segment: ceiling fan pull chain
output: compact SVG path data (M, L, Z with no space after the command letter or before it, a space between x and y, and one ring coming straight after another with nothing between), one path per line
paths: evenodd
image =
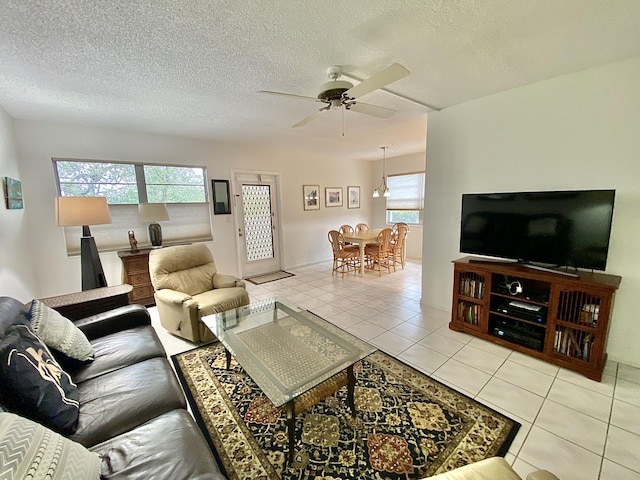
M341 108L342 122L342 134L343 138L345 136L344 127L345 123L344 118L344 113L345 109L343 105Z

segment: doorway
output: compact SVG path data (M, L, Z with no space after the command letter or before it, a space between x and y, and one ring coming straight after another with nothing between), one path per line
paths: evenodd
M278 195L278 175L270 173L233 172L234 191L237 233L237 240L239 256L239 269L243 278L275 272L281 269L280 256Z

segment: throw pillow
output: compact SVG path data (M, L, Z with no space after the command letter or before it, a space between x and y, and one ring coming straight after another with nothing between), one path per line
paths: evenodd
M0 450L3 454L4 460L2 470L2 478L15 479L22 479L26 478L59 480L63 479L96 480L100 479L101 461L99 454L90 451L80 444L70 440L34 422L11 413L0 413Z
M63 371L46 346L35 334L24 314L19 314L0 336L0 381L3 401L11 410L39 422L48 427L67 435L74 433L77 427L79 412L79 396L77 388L67 373Z
M11 297L2 296L4 297L0 297L0 333L5 330L5 328L13 323L13 319L19 314L28 312L28 307L23 303Z
M71 358L85 362L93 360L94 356L93 348L84 334L69 320L53 309L44 304L38 300L34 299L31 304L29 316L33 329L38 336L46 345L59 351Z

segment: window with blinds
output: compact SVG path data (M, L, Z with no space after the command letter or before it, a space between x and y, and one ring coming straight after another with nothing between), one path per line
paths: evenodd
M133 163L121 163L81 160L53 159L59 196L103 196L107 198L112 220L111 224L91 226L91 232L100 251L121 249L129 246L128 231L133 230L140 246L149 245L147 224L138 220L138 204L147 202L154 203L165 203L169 213L169 220L162 223L163 243L205 241L212 240L211 221L206 184L206 170L202 167L157 165ZM63 227L68 255L79 254L82 227Z
M391 194L386 198L387 202L387 223L391 223L404 222L410 224L422 224L423 220L424 198L424 186L425 172L389 176L387 179L387 184Z

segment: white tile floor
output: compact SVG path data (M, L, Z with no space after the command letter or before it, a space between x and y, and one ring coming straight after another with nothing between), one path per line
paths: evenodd
M602 382L595 382L575 373L465 334L448 330L450 312L420 305L421 287L421 265L409 262L404 270L378 277L377 273L367 272L364 277L353 274L332 276L330 262L292 270L296 276L259 286L247 285L252 301L278 296L284 297L360 337L418 369L520 422L522 426L506 457L523 478L537 468L549 469L562 480L610 479L621 480L640 480L640 369L611 362L607 364ZM153 322L169 355L193 348L192 344L170 335L159 326L156 308L151 308Z

